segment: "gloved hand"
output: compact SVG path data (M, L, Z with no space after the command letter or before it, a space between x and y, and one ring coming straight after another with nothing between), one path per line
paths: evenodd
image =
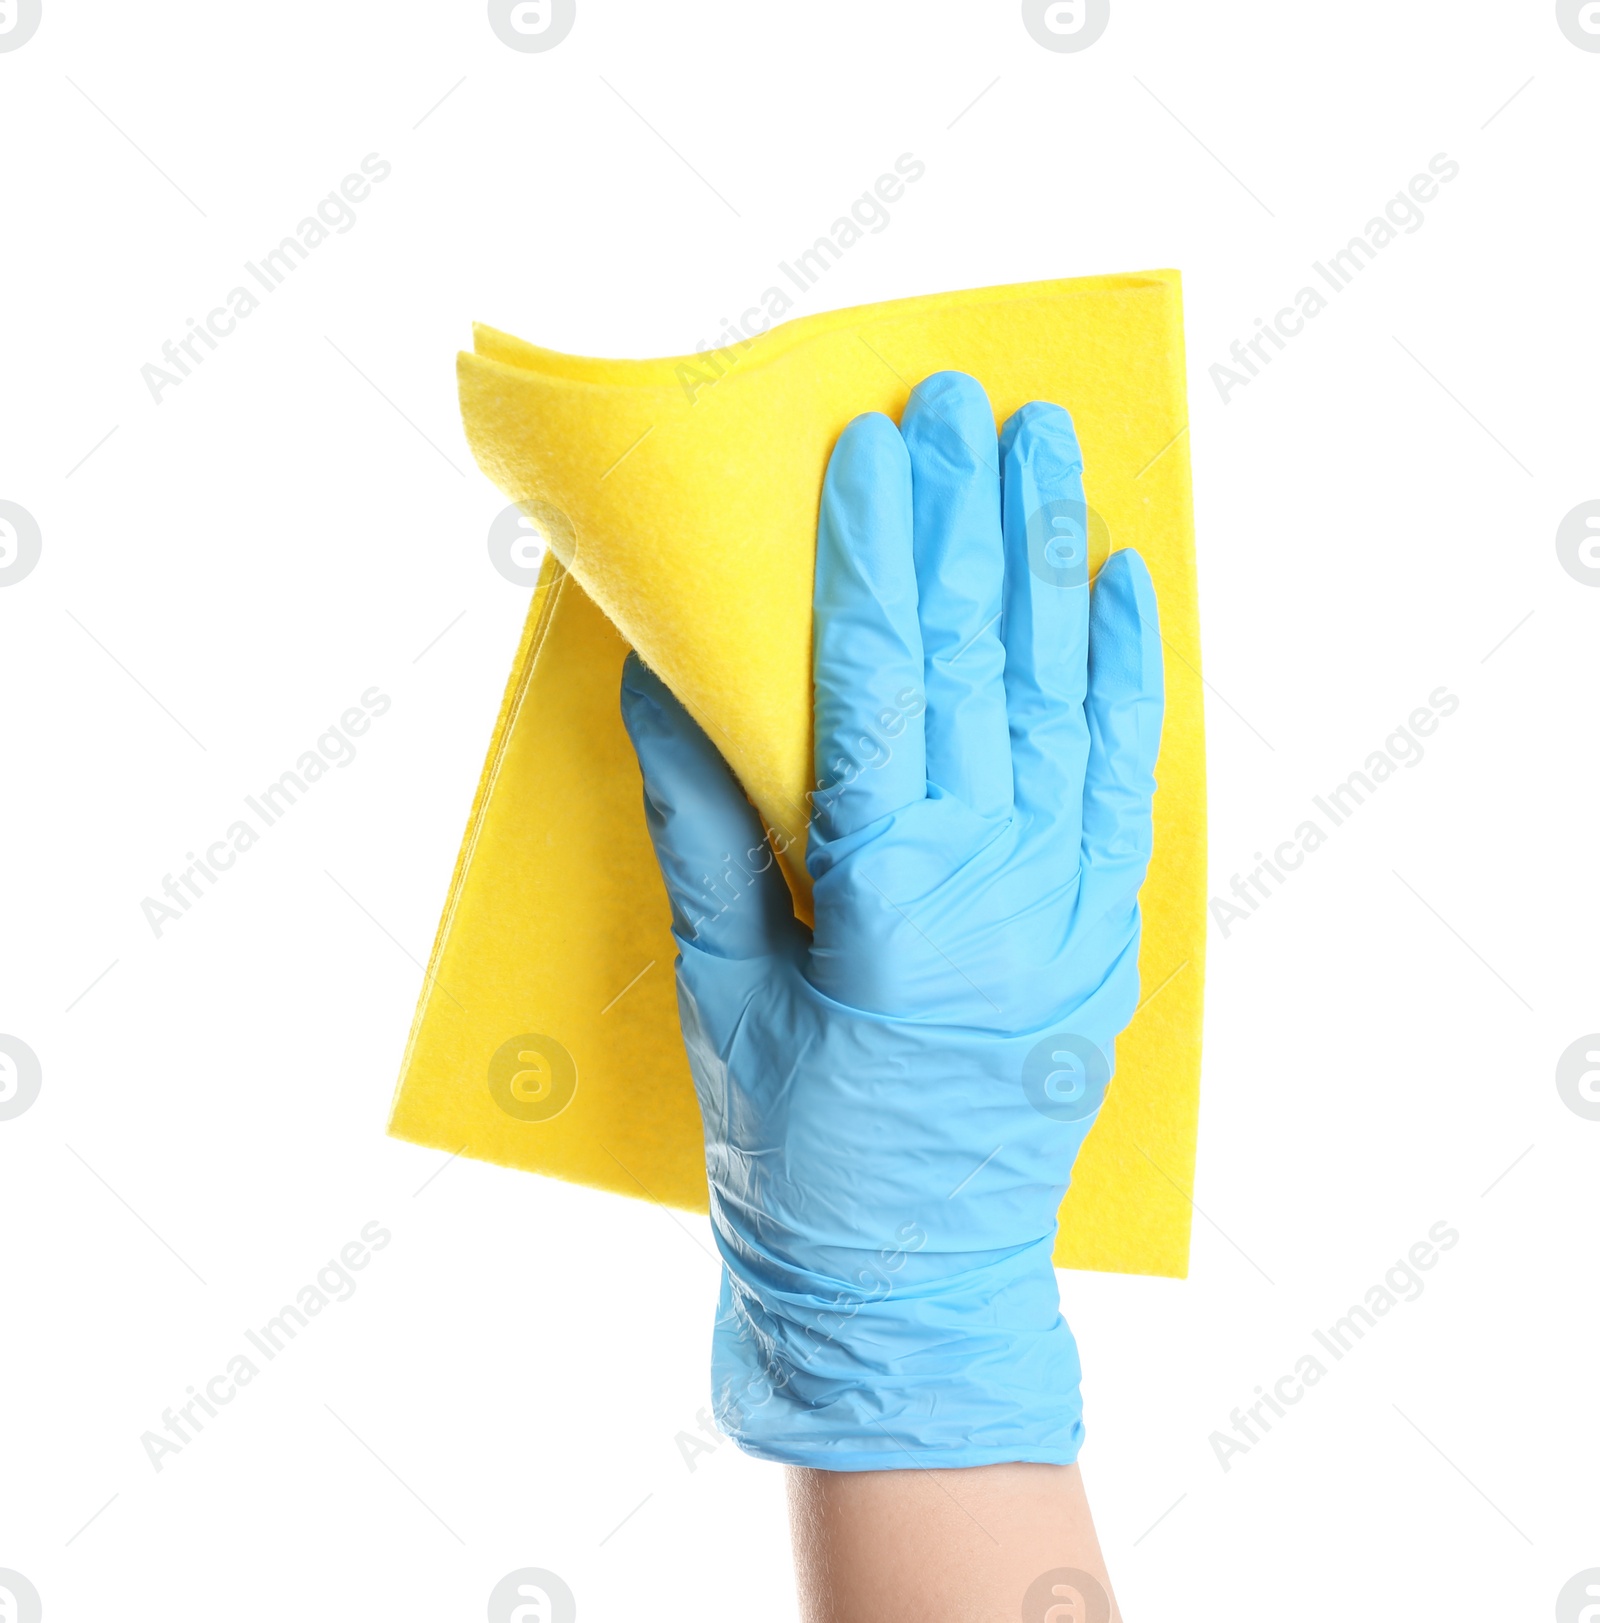
M1111 1077L1114 1039L1138 1005L1139 892L1150 852L1153 774L1162 723L1162 670L1153 585L1135 552L1114 553L1090 592L1080 450L1067 412L1038 402L1019 410L996 441L989 402L971 377L943 372L916 388L900 427L877 413L852 421L834 448L822 495L815 576L815 791L806 862L814 881L815 931L800 926L762 824L712 744L656 676L630 656L621 702L643 775L647 818L672 903L681 1023L704 1122L712 1222L724 1269L713 1356L714 1410L723 1429L758 1457L833 1470L1074 1461L1082 1439L1078 1352L1061 1312L1051 1257L1058 1205Z

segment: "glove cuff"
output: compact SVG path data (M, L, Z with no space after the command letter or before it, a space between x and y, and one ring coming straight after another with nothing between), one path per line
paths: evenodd
M1049 1236L1018 1249L974 1258L920 1255L884 1288L868 1290L785 1267L781 1289L723 1244L724 1271L713 1353L713 1392L718 1424L744 1451L763 1459L836 1471L956 1467L1023 1461L1068 1465L1076 1460L1083 1439L1079 1362L1074 1336L1061 1316Z

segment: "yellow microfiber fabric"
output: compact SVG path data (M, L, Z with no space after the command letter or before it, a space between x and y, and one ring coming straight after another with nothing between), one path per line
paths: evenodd
M803 859L811 769L811 591L818 503L828 454L850 418L874 409L899 418L916 381L948 368L977 377L1001 422L1030 399L1057 401L1072 412L1084 454L1093 570L1112 546L1137 548L1155 579L1166 655L1167 707L1156 794L1154 855L1143 891L1142 1006L1117 1046L1115 1078L1063 1205L1055 1258L1060 1266L1180 1276L1187 1271L1198 1098L1205 922L1204 747L1179 275L1157 270L927 296L801 318L727 349L679 359L616 361L558 355L480 326L457 367L465 431L480 466L534 521L550 543L464 839L405 1056L389 1131L412 1141L688 1209L707 1210L700 1120L676 1017L668 904L645 826L638 769L619 717L619 675L630 644L658 672L720 747L767 824L791 837L785 868L801 917L811 917Z

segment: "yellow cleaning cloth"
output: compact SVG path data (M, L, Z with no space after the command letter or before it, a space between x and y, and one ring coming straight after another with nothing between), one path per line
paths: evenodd
M702 1212L707 1206L699 1115L677 1024L668 905L643 820L640 779L617 709L621 666L632 644L719 745L766 822L793 839L786 869L801 917L811 917L803 858L811 766L811 590L820 487L832 445L851 417L876 409L899 419L913 384L938 369L968 371L986 388L999 423L1032 398L1066 405L1078 426L1091 512L1091 569L1116 545L1137 548L1155 579L1166 652L1167 708L1156 795L1154 856L1143 894L1142 1007L1117 1045L1115 1083L1075 1168L1054 1256L1061 1266L1183 1276L1187 1266L1197 1116L1205 917L1204 752L1179 277L1162 270L922 297L802 318L727 349L675 360L613 361L558 355L480 326L457 368L466 434L482 469L532 517L550 545L471 814L405 1056L389 1131L411 1141Z

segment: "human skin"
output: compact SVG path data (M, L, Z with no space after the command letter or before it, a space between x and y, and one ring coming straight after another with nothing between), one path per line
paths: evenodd
M844 1472L788 1468L788 1496L802 1623L1050 1623L1101 1623L1107 1613L1075 1584L1046 1584L1049 1599L1028 1595L1041 1576L1061 1568L1085 1573L1102 1587L1113 1623L1120 1621L1078 1466L1013 1463L959 1469Z

